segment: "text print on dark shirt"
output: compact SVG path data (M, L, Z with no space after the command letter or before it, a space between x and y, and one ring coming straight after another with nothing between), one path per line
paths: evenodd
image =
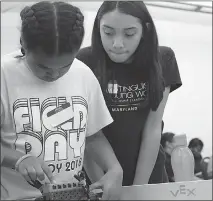
M121 85L116 83L118 82L114 82L114 84L111 80L108 84L107 90L106 91L109 97L110 101L109 106L112 112L122 112L135 111L139 110L140 107L144 107L147 105L148 99L148 84L147 82L143 82L136 84L129 84Z

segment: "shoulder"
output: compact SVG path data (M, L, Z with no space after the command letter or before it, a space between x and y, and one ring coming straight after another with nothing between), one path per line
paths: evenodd
M81 80L81 82L86 88L89 93L90 94L95 92L100 86L100 85L96 77L91 69L84 63L78 59L76 58L73 62L72 66L71 67L72 70L70 72L71 77L75 76L75 79Z
M76 58L84 63L91 69L93 69L95 66L97 59L93 53L92 54L92 49L90 45L89 47L87 47L80 49L78 53Z
M93 73L92 71L87 64L86 64L77 58L75 58L72 64L72 67L70 67L74 70L84 74L92 75Z
M12 68L14 69L15 68L20 64L22 59L21 58L17 58L15 57L21 55L20 52L21 51L16 51L14 52L13 52L9 54L3 55L1 59L1 69L4 70Z
M90 46L86 46L88 47L81 48L78 53L78 56L81 57L88 56L92 54L92 47Z
M173 68L177 68L177 63L175 54L172 48L165 46L160 46L159 48L160 62L163 70L168 70L168 68L173 69Z
M165 86L170 86L171 88L170 92L174 91L182 85L182 83L179 70L178 65L174 51L173 52L172 48L165 46L160 46L159 50L160 54L160 61L163 75L165 83Z
M77 56L78 59L83 60L84 60L89 57L92 57L92 47L90 46L82 48L81 48L78 53Z
M1 84L3 93L5 93L5 86L9 84L8 83L13 81L15 76L16 78L18 75L18 71L20 68L20 64L23 62L19 61L22 59L15 58L15 57L20 54L15 54L18 52L12 52L12 53L5 55L4 54L1 58Z
M161 46L159 47L160 55L161 59L165 60L169 60L173 58L174 56L175 58L175 54L173 50L171 50L173 49L167 46Z
M82 79L83 77L84 82L88 83L87 84L91 83L96 82L96 77L91 69L83 62L76 58L77 59L74 59L71 69L72 69L70 73L75 73L76 77L77 75L80 76Z

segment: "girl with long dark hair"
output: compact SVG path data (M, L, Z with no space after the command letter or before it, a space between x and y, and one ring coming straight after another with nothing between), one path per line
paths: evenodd
M91 68L100 82L105 99L114 121L113 123L102 130L112 146L124 172L124 176L123 185L155 183L163 182L163 173L165 173L163 152L160 148L161 130L162 120L165 107L170 93L182 85L174 52L171 48L159 46L157 34L155 26L151 16L144 2L140 1L104 1L98 11L94 23L92 35L92 41L91 46L81 49L77 57ZM90 161L88 155L85 160L85 168L89 177L93 181L97 181L100 176L105 173L95 164ZM150 175L160 176L157 180ZM160 159L156 161L158 154Z

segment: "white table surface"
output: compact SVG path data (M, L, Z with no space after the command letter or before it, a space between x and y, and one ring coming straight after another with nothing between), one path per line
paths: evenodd
M122 196L121 195L121 200L212 200L212 180L198 180L200 181L184 182L179 182L164 184L154 184L139 186L123 187Z

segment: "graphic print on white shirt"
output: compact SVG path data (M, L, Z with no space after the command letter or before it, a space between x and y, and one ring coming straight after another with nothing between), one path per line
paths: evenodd
M42 158L51 168L53 173L59 174L67 171L76 172L82 169L85 144L87 121L87 116L88 108L87 101L83 98L79 96L74 96L70 97L54 97L48 98L42 101L38 98L25 98L16 100L13 106L13 114L17 137L15 144L16 150L23 152L27 154L32 154L37 157Z

